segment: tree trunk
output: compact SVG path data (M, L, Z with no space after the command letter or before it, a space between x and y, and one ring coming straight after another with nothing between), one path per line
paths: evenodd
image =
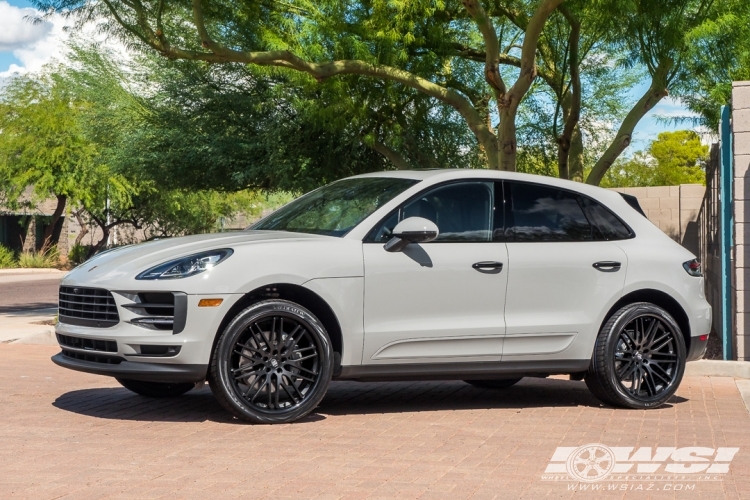
M498 158L496 162L489 167L505 171L516 172L516 157L517 149L516 126L515 121L517 108L514 106L509 107L499 107L500 119L497 129L497 152Z
M584 148L581 132L579 127L577 124L573 131L568 159L569 179L578 182L583 182L584 178L584 160L583 156Z
M105 225L100 225L102 232L102 238L95 245L91 247L88 253L89 258L99 252L105 246L109 238L110 228Z
M500 154L498 146L499 143L497 138L493 134L491 138L488 139L482 143L482 148L486 156L487 165L489 169L497 170L500 169Z
M88 228L85 224L81 216L82 208L77 211L73 212L73 213L79 225L80 229L78 234L75 239L74 246L80 246L83 239L89 232Z
M644 116L661 100L668 95L666 85L668 73L672 66L672 61L668 60L660 63L652 77L652 82L650 87L629 112L621 125L616 137L593 168L585 182L592 185L599 185L605 174L619 156L632 142L632 134L635 127Z
M53 240L53 238L56 226L62 215L66 205L67 197L64 195L56 195L57 203L55 210L52 215L52 220L49 226L45 229L44 236L43 249L45 250L57 244L57 240Z

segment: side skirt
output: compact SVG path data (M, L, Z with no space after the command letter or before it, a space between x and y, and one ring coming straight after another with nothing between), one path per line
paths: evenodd
M343 366L334 380L385 381L420 380L460 380L483 379L499 379L521 377L545 377L551 375L576 373L586 371L590 363L589 359L582 360L557 360L490 362L410 364L393 364L350 366Z

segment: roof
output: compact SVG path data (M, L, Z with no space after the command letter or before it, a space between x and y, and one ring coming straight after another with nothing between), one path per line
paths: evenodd
M543 184L576 191L598 198L603 196L607 198L611 196L609 190L602 188L578 182L540 175L484 169L459 169L447 168L445 169L403 170L382 171L358 175L351 178L376 177L388 177L412 179L422 181L429 180L430 184L445 181L461 179L484 179L513 180Z

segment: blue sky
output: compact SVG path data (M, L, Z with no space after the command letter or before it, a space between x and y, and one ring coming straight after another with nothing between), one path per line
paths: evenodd
M671 99L666 99L661 102L646 116L641 120L635 130L633 147L629 148L625 154L631 154L636 150L647 148L650 141L656 139L659 132L693 127L688 123L675 125L661 123L657 120L657 116L675 116L688 114L687 110ZM46 36L50 39L49 33L36 29L36 35L32 34L28 35L30 43L23 47L25 57L28 61L30 66L37 66L43 63L50 53L50 43L45 44L41 43L34 44L30 41L36 36L41 40ZM21 67L26 66L19 56L18 47L9 48L15 41L5 39L6 45L2 44L3 38L0 33L0 73L7 71L12 64ZM641 85L631 90L630 96L623 96L632 101L636 101L648 87L648 82L643 81ZM28 0L0 0L0 8L6 2L11 6L21 8L33 7ZM3 18L0 18L0 32L4 30L12 32L17 26L18 20L5 20L12 25L3 27ZM57 36L53 41L54 44L61 37ZM37 46L45 46L39 50Z

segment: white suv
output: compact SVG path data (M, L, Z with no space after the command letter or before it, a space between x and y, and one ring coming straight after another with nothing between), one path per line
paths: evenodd
M635 408L659 407L675 393L687 361L700 358L706 347L712 312L706 301L700 267L694 256L644 218L636 201L604 189L546 177L481 170L453 170L380 172L343 179L301 197L243 231L160 240L104 252L69 273L62 282L57 337L63 351L52 359L62 367L115 377L125 387L144 396L162 397L183 394L206 379L221 404L241 419L261 423L290 422L307 414L322 400L331 380L461 379L477 386L501 390L523 378L565 374L585 382L597 398L614 405Z

